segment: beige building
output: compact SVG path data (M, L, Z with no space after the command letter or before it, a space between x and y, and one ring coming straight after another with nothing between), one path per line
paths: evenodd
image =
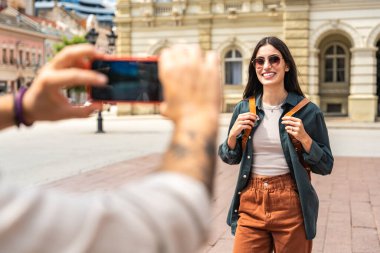
M117 5L116 22L118 29L118 54L147 55L156 54L163 48L176 43L191 44L199 44L202 48L216 50L223 61L224 102L223 111L231 111L235 103L241 99L243 89L247 81L247 71L250 57L256 43L264 36L273 35L283 39L289 46L297 63L303 90L311 100L318 104L327 116L339 116L348 117L355 121L375 121L379 114L379 77L380 15L380 1L375 0L213 0L118 0Z

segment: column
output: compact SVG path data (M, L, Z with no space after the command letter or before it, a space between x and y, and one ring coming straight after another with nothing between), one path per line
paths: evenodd
M348 107L350 119L354 121L369 122L374 122L377 114L377 101L378 99L376 95L376 54L377 48L373 47L369 48L352 48L351 51L352 54L351 67L350 94L348 98Z
M308 83L309 73L309 66L308 62L309 52L309 0L287 0L285 1L284 24L284 33L285 41L291 51L297 66L299 74L299 80L301 87L302 91L307 94L309 93L309 87Z
M212 29L212 15L211 17L212 9L212 5L210 0L204 0L199 3L201 8L201 14L198 20L199 39L200 47L204 50L211 50L212 46L211 44L212 42L211 27Z
M117 55L131 55L132 51L131 39L132 25L132 19L130 14L131 12L132 5L129 0L120 0L117 2L116 11L117 9L116 15L114 21L117 28L118 33L117 46Z

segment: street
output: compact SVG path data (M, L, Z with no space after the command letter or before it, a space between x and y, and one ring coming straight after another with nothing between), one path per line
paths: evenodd
M172 127L171 122L159 116L132 116L118 117L106 114L104 120L105 134L96 134L96 117L82 120L72 120L55 123L40 123L29 129L8 129L0 134L1 169L3 181L15 183L23 187L38 185L44 188L53 188L71 192L88 192L96 190L107 191L116 189L131 180L137 179L153 171L160 162L162 153L168 144ZM326 176L313 175L312 182L318 193L320 201L317 236L313 242L313 253L343 253L380 252L380 155L380 123L354 123L328 119L327 123L333 152L335 157L334 169L332 175ZM225 223L226 215L236 181L239 165L231 166L218 160L216 177L210 222L210 235L207 242L198 253L228 253L232 251L233 240L229 228ZM222 142L226 136L231 114L223 114L220 121L220 131L218 143Z
M150 116L133 116L117 117L112 114L104 115L104 124L105 134L95 134L96 128L96 117L52 123L39 123L31 128L7 129L0 134L0 153L2 157L0 164L2 179L22 186L39 185L101 167L152 153L162 153L168 144L172 127L171 122L158 115ZM380 123L372 123L369 128L362 124L354 129L352 124L332 122L329 131L332 149L335 156L380 157ZM230 118L230 114L222 114L220 122L219 144L223 141L226 136Z

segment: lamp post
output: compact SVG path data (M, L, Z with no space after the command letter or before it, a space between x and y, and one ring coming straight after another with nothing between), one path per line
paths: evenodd
M113 55L114 51L116 45L116 41L117 37L118 37L114 31L115 29L115 27L112 27L109 34L106 35L108 40L108 53Z
M85 36L85 38L90 44L95 45L98 37L99 35L99 33L95 30L96 29L92 27L89 31Z
M93 26L85 36L86 39L90 44L95 45L96 45L97 37L98 39L99 34L95 29ZM97 124L97 129L96 133L105 133L103 129L103 125L102 110L100 110L98 111Z

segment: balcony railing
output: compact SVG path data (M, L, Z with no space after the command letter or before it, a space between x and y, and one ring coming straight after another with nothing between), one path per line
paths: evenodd
M242 9L242 5L241 1L240 3L238 3L234 1L234 2L225 3L224 8L225 6L225 12L227 12L232 9L236 10L237 11L241 11Z
M157 16L170 16L172 14L173 4L174 3L156 3L154 7L154 15Z

